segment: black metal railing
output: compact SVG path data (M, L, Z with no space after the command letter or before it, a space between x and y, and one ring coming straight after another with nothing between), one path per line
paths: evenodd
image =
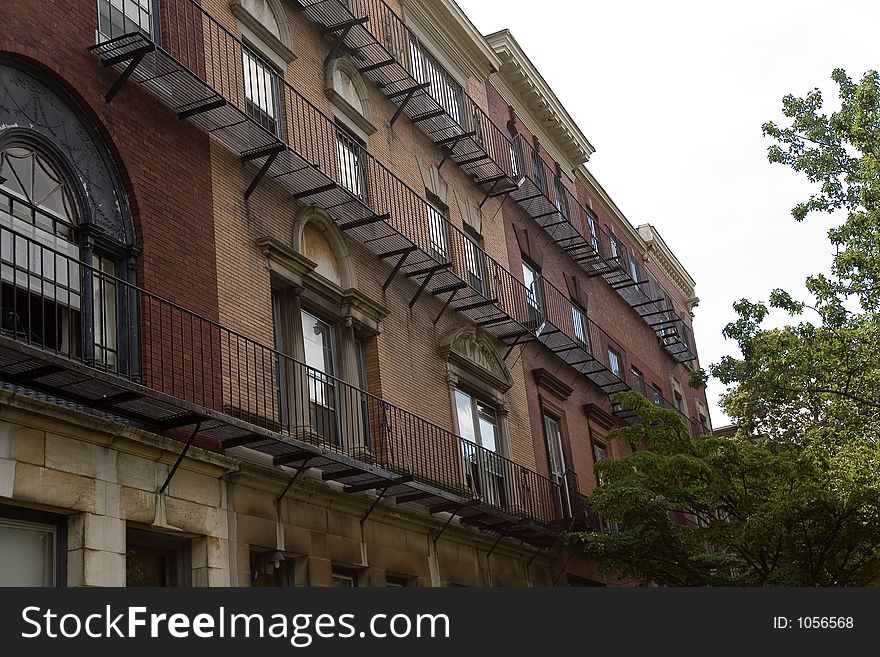
M159 18L163 43L154 45L143 32L121 36L93 47L101 58L122 66L127 52L155 46L140 65L146 72L133 76L170 105L256 165L267 176L297 196L326 208L343 230L394 265L403 257L400 273L429 279L428 291L440 290L441 298L495 335L527 335L524 324L528 317L519 281L445 216L438 219L433 206L287 82L273 73L270 78L247 45L192 0L165 0ZM446 241L446 253L437 252L438 238Z
M688 328L676 311L669 296L651 273L637 261L623 242L600 226L595 215L581 204L533 146L521 135L517 135L513 142L524 178L522 186L511 195L590 276L602 276L657 334L664 348L680 363L696 358L692 340L688 343L686 339Z
M476 499L502 513L547 524L560 520L558 485L534 471L389 402L142 289L78 259L74 248L59 251L52 236L36 228L29 237L7 212L0 212L0 304L3 320L0 337L57 356L102 375L124 379L200 409L236 419L286 438L347 456L391 472L409 476L465 499ZM113 347L121 343L141 345L139 349L114 359L99 356L94 341L95 318L113 306L113 345L104 342L97 347ZM100 408L119 403L114 410L136 419L145 417L144 402L114 394L100 396L94 405ZM39 368L28 373L29 382L42 378L41 387L62 389L71 381L59 372ZM69 394L78 398L98 383L79 381ZM90 312L83 301L89 293L95 302ZM0 349L0 364L8 366L6 349ZM7 380L22 381L15 373L3 370Z
M416 36L392 8L382 0L296 0L309 18L323 27L330 36L346 46L362 72L369 77L436 143L449 149L452 158L480 184L493 193L501 194L516 187L519 174L508 136L500 130L477 103Z
M445 267L436 278L436 288L452 306L496 336L515 343L536 335L545 319L558 329L557 333L543 332L543 342L608 392L625 388L626 368L614 375L609 358L610 337L585 316L586 331L576 324L574 305L545 281L540 309L524 285L444 216L438 218L437 209L369 153L365 148L284 80L253 73L247 61L254 56L250 48L192 0L164 0L159 16L153 18L151 35L161 34L163 58L146 59L147 73L138 79L166 102L243 155L267 151L252 161L265 167L267 175L299 197L307 197L328 209L343 229L379 254L402 253L415 248L418 254L400 269L404 274ZM604 276L621 276L628 260L626 247L603 231L521 136L511 143L504 134L501 152L526 182L514 196L536 216L535 207L544 208L543 217L555 217L553 226L542 224L570 254ZM120 35L95 47L101 58L126 63L124 48L142 49L147 35L141 30L134 34ZM664 319L664 345L676 342L675 322L665 320L666 312L642 290L654 289L651 279L628 288L648 299L641 312ZM229 125L218 125L218 114L232 108L238 112ZM268 152L277 145L287 150L275 160ZM559 343L553 336L564 335L572 346ZM537 190L530 199L522 195Z

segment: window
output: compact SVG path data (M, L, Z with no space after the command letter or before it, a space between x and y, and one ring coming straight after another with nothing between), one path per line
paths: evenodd
M643 395L647 397L646 388L644 378L640 370L632 366L631 371L633 385L633 389Z
M511 168L511 172L514 178L518 176L522 173L522 167L521 162L522 158L520 146L518 140L518 136L513 134L509 129L508 132L508 137L509 141L508 145Z
M631 256L629 263L630 270L630 274L633 281L637 283L640 281L639 266L637 261L634 256Z
M558 486L559 501L558 499L559 509L563 517L571 517L570 499L568 493L566 475L566 465L562 441L562 435L559 420L544 413L543 420L544 430L547 447L550 477L554 484Z
M96 250L91 279L83 276L77 239L78 214L69 184L50 158L35 148L23 145L10 147L0 153L0 229L3 233L3 248L0 254L0 310L3 330L32 343L61 354L92 359L91 354L83 354L81 319L84 294L92 287L94 342L86 351L94 351L94 362L112 367L117 365L117 300L116 263Z
M333 565L331 579L332 587L349 588L358 587L358 571L354 569L335 566Z
M337 126L337 151L338 183L363 202L367 200L367 192L365 162L365 156L363 146L351 135L342 128Z
M128 528L126 534L126 587L188 587L191 583L191 547L189 541L151 532Z
M153 15L157 14L153 10L154 0L98 0L98 22L99 42L125 35L139 32L152 39L154 32L153 21Z
M587 210L586 212L588 228L590 235L590 241L594 251L598 254L600 254L600 248L596 223L596 219L591 211Z
M652 399L653 403L657 406L662 406L663 397L662 396L662 391L656 385L652 385Z
M332 326L303 309L301 316L305 362L308 367L307 373L309 393L310 426L315 433L333 444L337 444L338 437L337 420L337 388L334 376L335 368L333 330Z
M397 576L387 575L385 584L386 588L403 588L412 586L413 578L402 576Z
M619 378L622 378L621 355L613 348L609 347L608 351L609 367L612 373Z
M535 180L540 191L546 196L547 194L547 183L545 165L537 149L532 148L532 155L535 178Z
M465 226L464 236L465 258L468 275L468 282L471 288L472 288L486 297L485 276L485 256L482 246L482 238L469 226Z
M604 460L608 459L608 454L607 447L603 444L593 442L593 448L594 462L597 464ZM600 472L597 476L597 484L600 486L604 484L604 477Z
M616 259L618 258L618 242L616 237L613 233L609 233L609 238L610 254L611 258Z
M116 365L118 355L116 333L116 311L117 287L115 279L116 270L115 263L102 256L96 256L93 274L93 293L94 297L93 310L94 316L93 320L95 347L95 359L97 363L111 367Z
M440 262L449 262L449 250L448 225L446 214L446 210L441 206L439 202L430 197L427 199L427 206L429 237L431 252L433 257Z
M578 307L572 305L571 312L575 339L584 347L589 351L590 348L585 315Z
M522 260L523 280L526 290L526 299L530 322L533 324L533 328L537 328L542 319L542 300L540 282L540 274L538 269L525 260Z
M500 446L500 434L496 412L493 407L461 390L455 389L454 398L458 423L459 435L466 440L461 442L465 471L464 475L466 484L471 491L486 502L498 506L506 506L506 497L504 482L503 461L499 458Z
M0 507L0 554L4 555L0 563L0 587L47 587L64 585L62 562L66 549L66 545L62 545L64 521L48 515L9 507Z
M275 135L280 135L279 88L278 75L272 67L252 50L244 46L242 50L244 78L245 108L249 117L266 130Z
M555 194L554 203L557 210L559 211L563 218L567 217L567 202L565 196L565 189L562 180L558 176L554 176L555 182Z
M707 415L701 409L698 414L698 421L700 426L702 430L705 434L710 434L711 430L709 426L708 419Z
M683 396L678 391L674 391L674 400L676 408L681 412L684 413L684 403Z
M462 128L466 128L466 114L463 110L464 98L464 92L462 88L425 48L412 32L409 32L410 71L415 79L422 83L430 83L429 92L431 96L446 113Z

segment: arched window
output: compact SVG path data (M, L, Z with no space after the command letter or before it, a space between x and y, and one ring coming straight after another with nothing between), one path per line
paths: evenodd
M129 376L139 375L138 306L135 289L137 262L134 221L121 174L109 148L90 121L79 112L79 103L42 72L31 69L25 63L2 60L0 68L0 124L0 316L3 336Z
M0 306L2 310L2 330L34 345L111 368L118 366L116 263L111 257L97 252L85 261L81 247L80 215L68 177L54 156L27 142L13 142L0 150L0 278Z

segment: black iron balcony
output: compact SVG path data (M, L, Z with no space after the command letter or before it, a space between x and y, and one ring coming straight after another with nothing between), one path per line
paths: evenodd
M553 541L559 524L567 519L558 503L561 495L559 483L378 397L114 277L52 247L51 236L31 238L19 233L12 215L0 213L0 304L3 320L0 330L0 380L78 404L88 412L101 412L154 432L185 431L185 435L213 440L224 450L240 447L270 455L277 466L320 469L324 480L340 482L347 493L372 490L399 503L419 503L434 513L448 511L484 531L543 545Z
M323 32L334 41L327 59L332 59L342 48L351 54L362 73L372 79L399 108L392 120L392 125L402 112L407 114L432 141L446 149L448 155L492 195L501 195L516 188L519 175L508 138L425 47L400 18L383 0L297 0L307 17L323 27Z
M427 201L387 168L288 83L268 71L245 44L192 0L165 0L159 19L146 31L120 18L117 31L134 30L108 38L90 48L104 64L121 70L120 78L107 95L111 98L127 78L139 84L184 118L198 125L243 160L255 166L255 178L244 194L247 198L266 177L286 189L296 199L304 199L325 209L344 232L364 245L392 268L385 285L386 289L398 273L412 279L419 287L410 304L411 308L425 290L484 329L512 344L530 339L523 284L443 216L438 216ZM161 43L152 40L161 33Z
M602 276L657 334L664 348L678 362L686 362L697 358L692 339L688 343L685 331L689 330L676 312L669 296L650 274L634 260L628 248L619 240L599 226L595 216L579 202L526 139L519 135L513 141L519 170L523 175L523 184L510 195L584 270L590 276Z

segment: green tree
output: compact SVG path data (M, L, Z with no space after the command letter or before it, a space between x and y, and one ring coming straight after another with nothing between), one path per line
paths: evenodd
M739 427L736 436L691 438L679 418L628 392L617 401L636 413L637 423L615 434L637 445L646 440L648 448L618 461L598 464L604 483L589 500L592 507L620 529L616 533L574 534L569 541L613 570L672 585L862 585L876 582L880 571L880 221L880 76L872 70L856 84L839 69L831 77L838 84L840 109L826 114L818 88L802 98L785 96L782 109L789 125L765 124L763 130L774 142L767 157L804 175L818 190L791 211L798 222L815 212L831 213L836 223L827 233L835 252L831 270L806 279L811 300L798 300L784 290L773 290L768 303L736 302L737 319L726 326L723 334L738 344L740 355L725 357L710 370L728 388L721 405ZM793 324L769 330L763 324L771 308L791 313Z

